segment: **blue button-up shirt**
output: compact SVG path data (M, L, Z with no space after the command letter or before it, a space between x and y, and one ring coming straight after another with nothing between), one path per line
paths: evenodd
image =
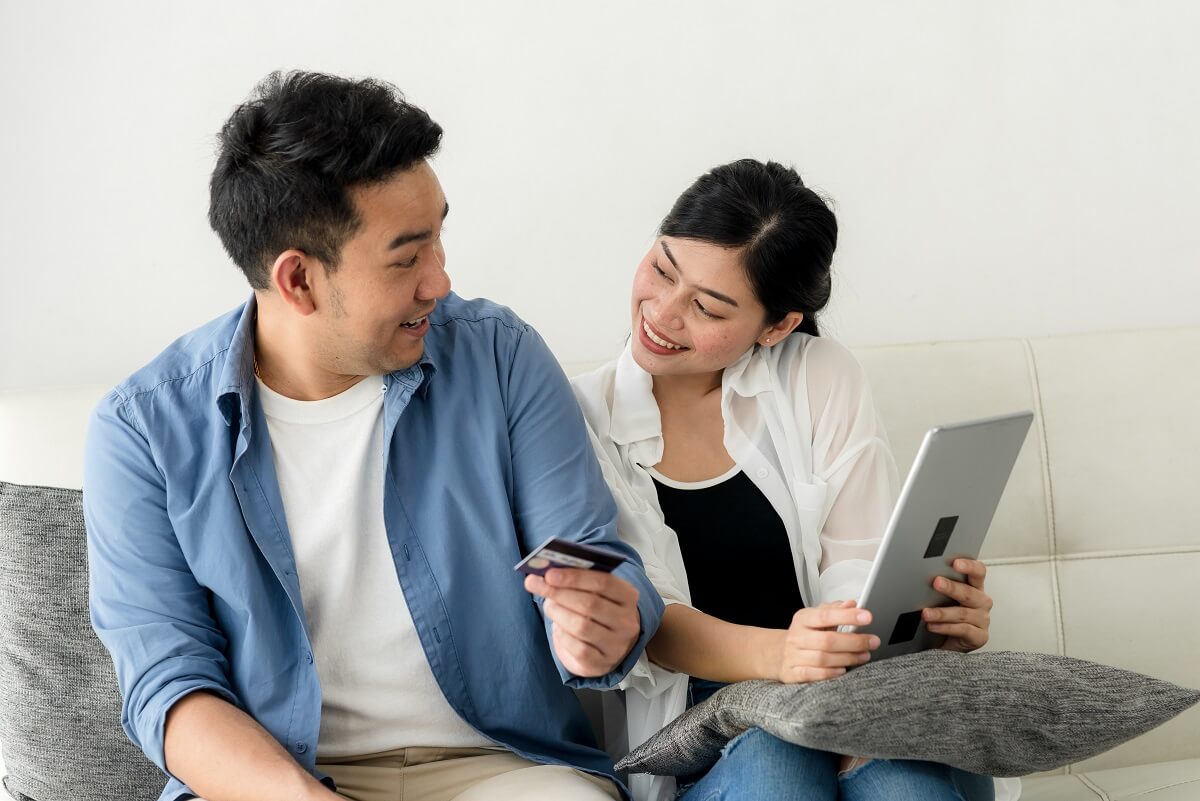
M456 712L483 735L528 759L614 776L611 760L597 745L572 687L611 688L629 671L662 618L662 603L643 571L637 553L616 536L616 509L594 457L578 407L562 371L538 334L505 307L450 295L434 310L420 363L384 377L385 523L395 568L422 646L439 686ZM254 300L185 336L115 389L94 411L85 448L84 507L88 532L92 624L112 655L123 699L122 726L133 741L165 772L164 725L169 707L190 692L208 690L245 709L314 775L321 707L321 692L269 438L253 375ZM622 664L608 676L588 680L571 675L551 649L549 621L511 566L550 535L607 547L627 559L615 572L639 590L640 638ZM173 801L192 792L171 775L160 801Z

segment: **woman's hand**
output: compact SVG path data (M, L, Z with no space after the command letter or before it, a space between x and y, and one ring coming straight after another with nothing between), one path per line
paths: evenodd
M820 681L841 676L850 667L863 664L870 660L870 651L880 646L879 638L873 635L837 632L837 627L844 625L863 625L871 622L869 611L857 609L855 600L823 603L819 607L802 609L795 614L790 628L785 632L775 678L783 683L800 683Z
M984 590L987 567L978 560L958 559L953 562L954 569L966 575L967 583L948 580L942 577L936 578L933 583L935 589L958 603L952 606L923 609L923 618L930 632L946 635L946 639L941 648L966 653L980 648L988 642L991 610L994 603Z

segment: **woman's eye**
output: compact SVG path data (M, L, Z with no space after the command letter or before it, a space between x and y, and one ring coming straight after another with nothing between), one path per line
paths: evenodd
M666 274L659 266L657 262L652 262L652 267L657 275L669 281L670 279Z
M715 319L720 319L717 316L708 311L698 300L694 302L701 314L708 318Z

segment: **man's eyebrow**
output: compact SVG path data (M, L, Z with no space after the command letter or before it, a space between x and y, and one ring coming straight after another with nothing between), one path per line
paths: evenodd
M419 232L408 232L397 235L388 245L388 250L394 250L415 241L422 241L427 240L432 237L432 230L427 229ZM449 212L449 205L446 201L441 218L445 220Z
M740 305L729 296L701 286L695 287L700 291L732 306L737 309ZM665 254L682 278L683 277L676 260L669 247L665 241L660 240L660 244Z

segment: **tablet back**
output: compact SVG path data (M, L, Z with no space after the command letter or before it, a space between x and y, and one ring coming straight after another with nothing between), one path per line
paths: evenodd
M926 433L887 528L858 606L872 612L873 622L856 630L878 635L882 646L873 653L871 661L939 646L944 638L929 632L921 619L921 609L952 604L951 600L932 588L932 580L939 575L961 582L965 577L950 566L956 558L977 558L1034 415L1027 411L1014 414L936 427Z

